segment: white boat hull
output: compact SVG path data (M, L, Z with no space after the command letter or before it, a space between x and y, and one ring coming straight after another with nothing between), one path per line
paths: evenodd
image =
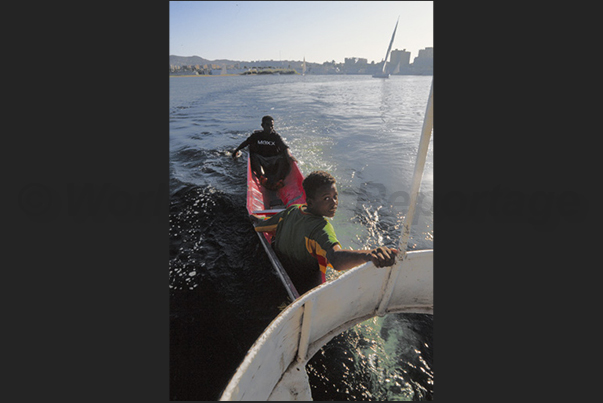
M356 324L378 315L400 312L433 314L433 250L408 251L406 257L391 268L377 268L370 262L343 273L340 277L311 290L298 299L273 320L251 348L221 396L220 401L312 400L305 365L318 350L335 336Z

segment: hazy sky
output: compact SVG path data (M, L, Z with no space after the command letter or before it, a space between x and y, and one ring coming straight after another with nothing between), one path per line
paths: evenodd
M418 50L427 47L433 47L433 1L210 1L170 1L170 55L187 56L199 56L209 60L226 59L242 61L269 60L301 60L305 57L306 61L317 63L334 60L339 64L347 57L359 57L378 62L384 58L398 15L400 19L392 49L411 51L411 63L418 54Z

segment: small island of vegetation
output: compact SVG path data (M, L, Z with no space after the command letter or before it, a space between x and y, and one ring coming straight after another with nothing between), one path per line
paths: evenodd
M246 71L242 73L239 74L244 75L252 75L275 74L279 74L283 75L288 74L299 74L295 69L285 68L263 68L258 69L254 68Z

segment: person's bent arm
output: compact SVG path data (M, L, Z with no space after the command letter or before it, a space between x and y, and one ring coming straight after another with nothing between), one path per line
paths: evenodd
M385 247L380 247L370 250L343 250L340 245L336 245L327 251L327 258L335 270L340 271L347 270L367 262L371 260L376 267L382 267L394 265L396 255L398 254L398 250Z
M235 149L232 152L232 158L235 159L239 156L237 155L239 151L240 150L248 145L248 139L242 143Z

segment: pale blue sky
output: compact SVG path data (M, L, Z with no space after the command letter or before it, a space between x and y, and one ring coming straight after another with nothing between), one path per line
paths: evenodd
M400 19L392 49L405 49L411 52L411 63L418 54L418 50L427 47L433 47L433 1L247 1L170 1L170 54L181 56L199 56L209 60L226 59L243 61L266 60L302 60L304 56L308 62L321 63L334 60L339 63L343 62L345 57L359 57L378 62L384 58L398 15Z

